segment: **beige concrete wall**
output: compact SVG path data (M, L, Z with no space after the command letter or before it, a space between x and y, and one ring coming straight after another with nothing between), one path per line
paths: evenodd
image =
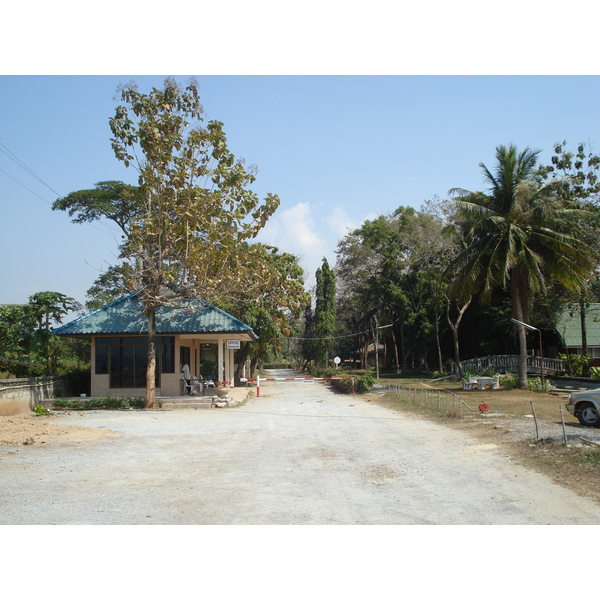
M0 380L0 416L9 416L28 413L44 401L50 399L66 395L68 395L68 390L65 382L61 379L55 378L44 377L42 378L32 378L22 379Z

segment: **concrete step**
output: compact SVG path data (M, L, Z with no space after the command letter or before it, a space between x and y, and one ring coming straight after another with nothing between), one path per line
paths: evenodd
M184 409L211 408L213 398L209 396L207 397L193 397L171 398L164 400L157 399L157 404L162 404L162 409Z

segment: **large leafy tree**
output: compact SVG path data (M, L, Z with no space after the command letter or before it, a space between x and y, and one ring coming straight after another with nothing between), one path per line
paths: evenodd
M81 224L106 219L116 224L125 238L129 237L131 223L141 216L140 212L142 207L136 197L139 192L138 187L119 181L103 181L95 184L93 189L78 190L56 200L52 205L52 209L66 211L72 219L73 223Z
M296 256L280 251L275 247L265 246L265 259L278 276L272 280L273 284L258 293L242 294L233 301L224 298L221 305L244 322L252 327L260 339L251 343L247 342L242 347L237 357L238 366L235 376L239 381L244 365L249 358L251 363L251 375L254 375L256 366L267 358L271 354L277 355L283 351L282 342L294 334L293 325L299 318L303 308L310 299L304 288L304 274Z
M539 152L526 148L521 151L513 146L497 146L495 171L490 171L482 162L480 165L489 188L487 192L478 192L457 188L449 191L455 197L456 219L466 233L467 247L458 256L452 266L458 271L451 290L455 298L465 298L479 292L483 299L488 299L497 288L510 288L513 318L522 323L528 320L530 304L537 293L543 292L549 279L558 281L568 289L581 288L594 262L595 251L584 243L577 234L577 224L584 214L579 206L574 206L559 194L561 181L542 182L536 167ZM522 325L517 325L520 357L519 372L519 386L527 386L526 331Z
M36 350L37 346L35 338L35 333L37 329L37 321L32 316L26 305L5 305L0 307L0 369L18 377L41 375L45 370L45 361Z
M380 323L393 324L393 327L382 330L388 356L394 359L398 367L407 368L411 358L426 366L428 353L435 342L439 363L442 363L438 323L443 312L444 296L443 265L448 253L449 238L443 233L443 220L431 209L417 211L413 208L399 207L394 213L366 222L358 229L349 234L338 244L336 272L340 286L339 302L342 315L350 331L365 331Z
M139 289L144 313L148 319L148 364L146 386L146 407L152 407L155 402L156 334L156 311L159 306L167 305L176 298L198 296L209 299L267 285L272 272L264 259L263 248L249 244L279 205L279 197L269 194L262 202L248 187L256 179L229 150L222 122L210 121L204 126L197 82L191 79L184 89L173 80L166 79L162 90L154 88L146 95L131 84L120 88L122 103L110 120L112 146L117 158L138 171L139 217L132 222L125 257L132 266L134 288Z
M27 304L0 307L0 364L15 376L31 376L55 374L57 368L57 347L61 345L60 341L51 339L51 332L54 325L61 324L64 316L81 308L77 301L59 292L43 291L31 295Z
M251 242L279 205L279 198L269 193L262 201L249 188L256 178L229 150L222 123L214 120L204 124L197 82L193 79L184 87L171 79L166 79L163 88L141 93L133 83L119 89L121 102L110 121L112 147L117 158L138 173L137 187L123 187L116 181L97 185L95 190L72 194L56 207L71 211L81 223L104 216L119 224L124 236L121 252L123 262L124 285L129 289L138 290L148 324L148 364L146 382L146 407L153 407L155 402L156 336L156 309L183 297L201 297L207 301L262 290L278 277L265 258L265 248Z
M76 225L98 221L109 221L117 225L120 231L119 246L122 252L126 252L131 234L131 227L135 220L140 218L141 204L139 200L139 188L121 181L103 181L96 184L93 189L78 190L56 200L52 206L53 210L66 211ZM86 307L90 310L95 310L133 291L129 286L132 280L129 265L125 263L110 265L99 276L87 292Z
M551 159L551 164L541 169L541 176L546 180L560 179L559 193L569 202L586 204L592 214L586 214L586 219L580 219L578 227L580 237L584 238L590 246L598 248L598 238L597 234L599 223L600 201L600 156L593 153L587 145L582 143L578 144L576 152L570 151L565 141L554 146L554 153ZM562 298L564 303L572 309L578 308L580 318L582 341L582 353L587 355L587 314L590 302L595 302L598 296L598 277L599 265L595 264L587 279L585 287L576 291L565 289L559 285L554 286L557 297Z

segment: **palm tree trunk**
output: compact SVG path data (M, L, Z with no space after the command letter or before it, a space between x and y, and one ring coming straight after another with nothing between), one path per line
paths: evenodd
M527 369L527 355L526 332L524 325L517 324L517 328L519 340L519 359L518 382L518 387L522 389L526 389L528 384ZM513 314L514 318L518 321L523 322L524 317L524 313L521 301L521 295L516 272L511 279L511 294Z

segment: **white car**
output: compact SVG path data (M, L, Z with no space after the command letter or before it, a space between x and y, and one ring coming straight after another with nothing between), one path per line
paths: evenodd
M581 424L587 426L600 427L600 389L594 389L568 394L569 402L566 406L567 410L577 418Z

